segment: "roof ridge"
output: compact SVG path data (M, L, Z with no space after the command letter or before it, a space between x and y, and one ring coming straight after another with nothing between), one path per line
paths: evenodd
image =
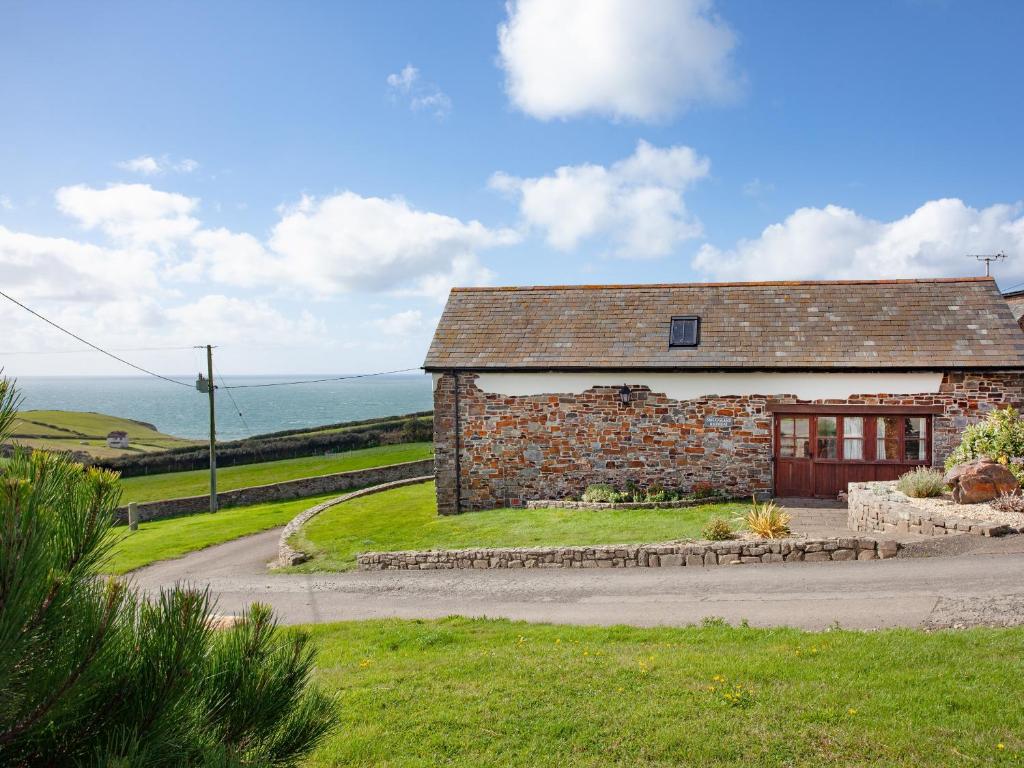
M889 279L812 280L748 281L671 283L619 284L606 284L499 286L453 287L451 292L541 291L554 290L612 290L666 288L760 287L788 286L801 287L824 285L876 285L915 284L995 282L995 278L983 276L978 277L911 278Z

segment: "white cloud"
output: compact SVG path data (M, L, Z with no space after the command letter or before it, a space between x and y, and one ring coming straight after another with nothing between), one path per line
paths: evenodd
M239 298L216 294L208 294L192 302L170 308L163 312L163 322L182 337L215 339L222 344L235 343L248 346L300 345L326 341L327 330L324 323L307 310L301 311L296 319L288 317L262 299Z
M15 207L11 199L8 195L0 195L0 209L5 210L13 210Z
M832 278L843 279L977 275L980 265L966 258L968 254L997 252L1024 253L1024 204L999 204L981 209L972 208L957 198L929 201L904 218L888 222L871 219L849 209L833 205L822 208L800 208L782 222L766 227L758 238L738 242L733 248L723 250L705 244L693 261L693 268L714 278L731 280ZM1024 263L1009 261L998 270L1001 278L1024 278Z
M420 310L412 309L399 312L383 318L379 318L373 321L374 327L385 335L405 338L411 335L420 334L426 329L431 331L433 327L427 328L423 321L423 314Z
M648 258L668 255L679 242L701 235L701 223L687 211L682 194L690 184L708 175L711 163L689 147L677 146L661 149L640 140L633 155L608 167L591 164L559 167L552 175L525 179L497 173L490 180L491 188L518 196L521 215L527 224L543 231L548 243L559 250L574 250L582 241L600 235L612 240L615 255L628 258Z
M117 162L117 166L124 170L145 175L158 175L169 172L190 173L200 168L198 162L189 158L184 158L180 160L173 160L167 155L156 157L148 155L143 155L126 161Z
M436 84L424 82L420 76L419 70L409 63L399 72L388 75L386 81L391 90L392 97L396 98L400 96L407 101L411 110L429 112L438 119L444 119L452 110L452 101Z
M156 254L143 250L112 249L63 238L45 237L16 232L0 226L0 282L19 297L101 302L121 300L140 292L158 293L159 285L155 272L158 261Z
M733 96L738 89L730 57L737 40L732 30L714 11L709 0L508 0L508 18L498 29L500 62L506 73L506 90L514 106L539 119L566 118L591 113L646 120L663 118L698 102L720 102Z
M458 281L467 280L471 284L480 284L490 274L478 264L478 251L516 242L520 237L512 230L493 230L476 221L465 222L453 217L415 209L400 198L362 197L349 191L322 199L304 198L295 206L284 211L268 242L269 249L280 262L282 274L295 285L321 296L352 291L390 292L423 295L435 295Z
M199 221L191 215L198 206L198 199L153 189L149 184L115 184L99 190L82 184L59 188L56 194L58 208L64 213L76 219L86 230L99 229L119 243L140 246L147 245L166 246L187 237L199 227Z

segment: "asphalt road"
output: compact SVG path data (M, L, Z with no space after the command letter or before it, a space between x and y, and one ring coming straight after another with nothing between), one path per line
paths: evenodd
M132 578L147 591L178 582L209 586L218 601L218 613L234 614L253 601L271 604L285 623L304 623L388 617L427 618L460 615L578 624L687 625L711 616L758 626L790 626L818 630L837 623L846 628L999 626L1024 625L1024 535L991 540L963 535L950 550L956 554L886 560L697 568L380 572L278 576L267 572L266 565L275 556L279 528L139 569Z

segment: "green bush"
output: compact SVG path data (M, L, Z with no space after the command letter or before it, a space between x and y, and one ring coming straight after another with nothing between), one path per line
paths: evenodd
M0 766L149 766L155 768L282 768L298 764L330 729L337 718L334 701L310 685L315 657L308 633L279 630L268 607L252 605L230 629L214 629L209 593L178 586L150 599L143 598L128 582L100 576L116 536L111 534L121 490L115 472L84 468L62 455L18 450L0 471ZM0 443L8 436L17 403L10 382L0 379Z
M714 541L720 541L732 538L733 530L731 523L723 518L717 517L712 519L706 524L702 530L702 535L704 539Z
M950 454L945 463L946 469L979 458L986 457L1006 465L1019 482L1024 483L1024 465L1019 461L1024 455L1024 421L1017 410L1011 407L990 412L984 421L967 427L964 431L960 445Z
M943 474L939 471L924 467L919 467L906 473L899 478L896 486L898 490L908 496L916 498L924 498L940 496L948 490L943 478Z
M616 503L625 500L626 494L618 491L610 484L602 483L588 485L582 496L583 502L600 503Z

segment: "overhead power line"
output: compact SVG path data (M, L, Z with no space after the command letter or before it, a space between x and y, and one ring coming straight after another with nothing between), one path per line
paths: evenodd
M217 377L220 380L221 386L225 391L231 401L233 406L247 433L251 434L252 430L249 427L241 410L230 391L230 387L227 386L219 370L214 369Z
M348 380L410 372L420 370L418 367L409 368L389 371L345 376L283 382L277 382L258 384L247 384L224 387L228 390L234 389L275 387L328 382Z
M42 315L4 292L0 291L1 296L44 322L97 351L119 362L143 373L174 384L192 388L191 384L167 377L144 368L114 354L90 342Z

